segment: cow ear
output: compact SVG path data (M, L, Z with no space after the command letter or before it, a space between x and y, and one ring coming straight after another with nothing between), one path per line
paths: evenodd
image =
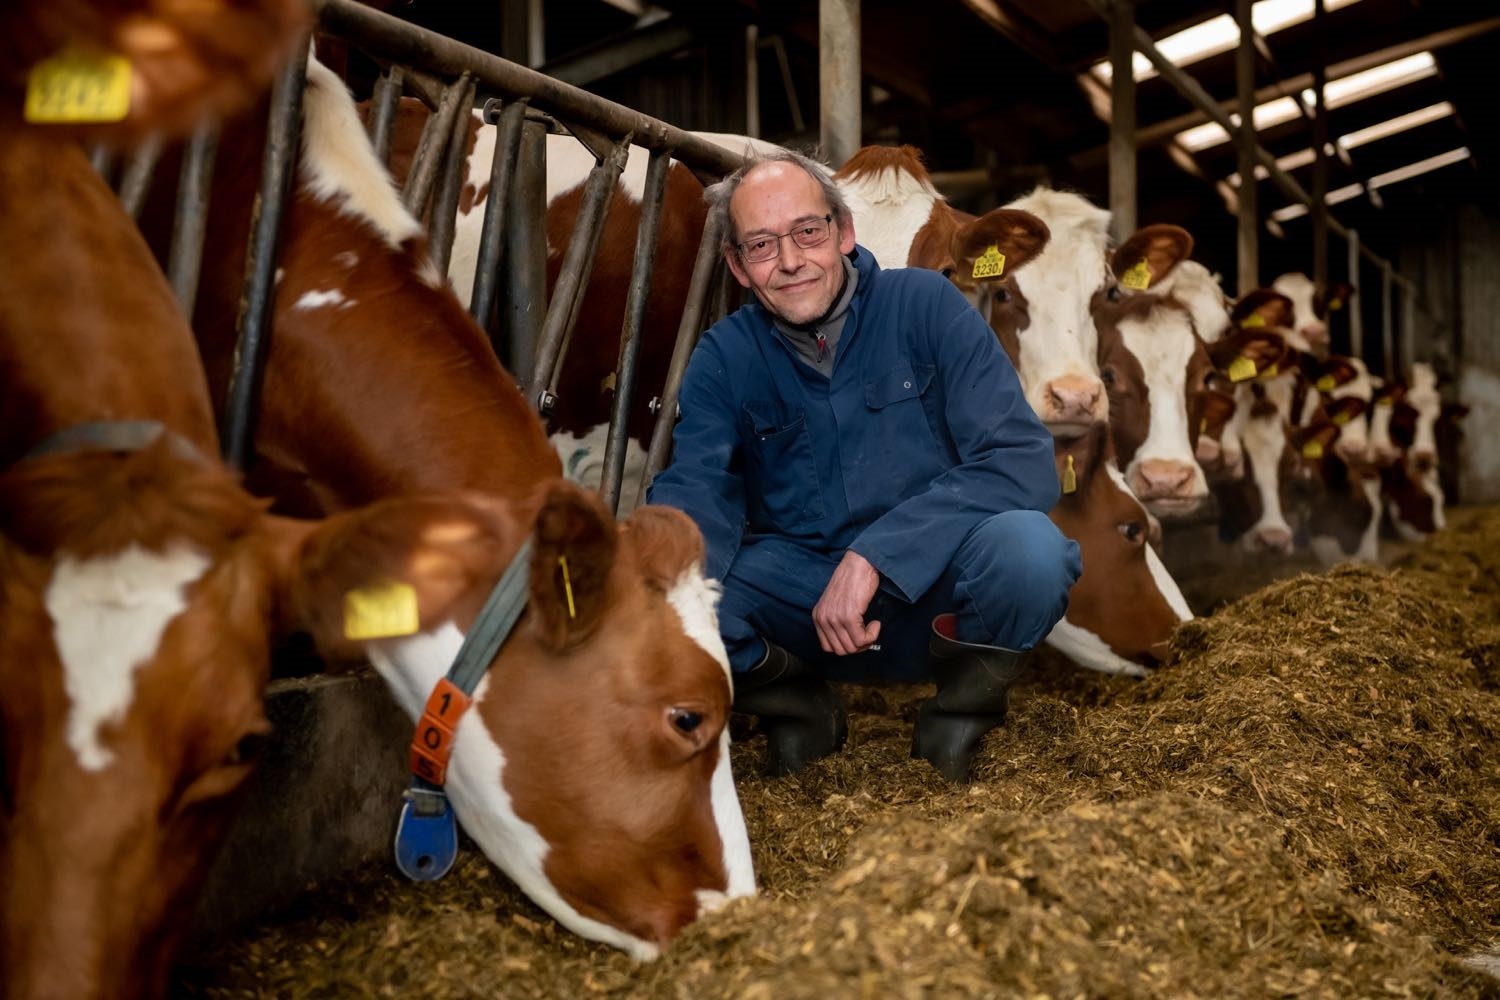
M1229 335L1207 346L1211 361L1216 369L1227 374L1232 381L1244 381L1243 377L1234 368L1234 363L1242 356L1254 362L1256 373L1264 372L1272 363L1282 367L1282 362L1289 350L1284 336L1274 330L1264 329L1238 329Z
M542 487L542 500L532 532L533 546L529 607L532 627L540 643L557 652L583 642L602 621L607 601L609 580L618 553L618 527L596 494L559 478Z
M647 585L663 593L671 590L684 575L694 570L702 571L705 551L702 535L694 521L680 510L662 505L646 505L636 509L620 530L633 550L637 564Z
M429 631L450 620L468 626L519 544L520 528L497 500L452 495L389 500L313 523L273 519L282 629L310 631L321 652L338 657L356 654L366 642Z
M1349 282L1337 282L1330 285L1326 293L1318 293L1315 305L1318 311L1326 315L1331 312L1336 312L1346 307L1355 293L1355 288Z
M1286 296L1268 289L1257 289L1248 293L1236 302L1231 312L1232 326L1243 328L1288 328L1294 316L1292 301Z
M1160 281L1173 271L1178 264L1189 257L1194 245L1192 235L1180 227L1166 224L1154 224L1137 230L1116 249L1111 259L1112 271L1127 287L1149 290L1149 285ZM1133 274L1144 280L1130 281ZM1143 261L1146 268L1145 272L1140 271Z
M1041 253L1050 238L1050 230L1042 220L1029 212L1003 208L994 210L959 227L950 241L950 249L959 277L966 279L1000 279L1021 267ZM990 252L992 248L1004 257L1003 264L998 264Z

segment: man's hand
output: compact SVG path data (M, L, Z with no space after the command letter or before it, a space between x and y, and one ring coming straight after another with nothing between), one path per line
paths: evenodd
M812 612L812 616L822 650L839 655L846 655L862 651L877 641L881 624L876 621L865 623L864 616L878 588L880 574L865 558L850 549L844 556Z

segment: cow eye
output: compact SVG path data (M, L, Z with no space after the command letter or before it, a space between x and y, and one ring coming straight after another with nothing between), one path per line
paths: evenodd
M669 712L669 719L674 728L685 735L690 735L698 729L703 720L702 713L686 709L674 707Z
M1101 379L1107 387L1113 387L1116 382L1116 375L1112 368L1107 367L1101 370Z
M224 758L222 762L222 766L239 766L251 763L259 759L269 742L269 733L256 731L247 733L240 739Z
M1130 543L1134 545L1140 545L1145 536L1145 527L1140 521L1128 521L1118 525L1118 529L1122 536Z
M994 296L994 301L998 303L1007 303L1011 300L1008 290L1003 287L995 289Z
M1106 292L1108 300L1112 302L1119 302L1121 298L1121 292L1118 285L1111 285Z

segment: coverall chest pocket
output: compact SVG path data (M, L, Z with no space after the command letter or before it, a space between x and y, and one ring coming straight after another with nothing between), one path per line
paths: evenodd
M814 525L826 515L814 452L803 412L799 409L782 415L773 407L749 403L744 406L742 417L745 434L748 473L747 510L752 530L776 529L792 532Z

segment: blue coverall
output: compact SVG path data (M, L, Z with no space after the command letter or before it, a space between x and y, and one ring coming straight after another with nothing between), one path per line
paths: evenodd
M1068 590L1081 572L1079 550L1045 516L1060 496L1051 437L1023 397L1017 374L987 323L941 274L920 268L881 271L868 251L857 245L852 255L859 274L829 379L804 362L756 300L709 328L693 352L683 381L672 463L652 482L648 501L680 507L698 524L706 540L706 573L724 583L718 622L735 672L747 671L765 655L765 638L818 665L829 678L848 680L916 680L924 677L930 622L937 613L957 612L957 639L1026 650L1045 636L1066 611ZM879 649L840 658L821 651L810 614L847 549L864 556L881 574L880 588L865 618L882 621Z

